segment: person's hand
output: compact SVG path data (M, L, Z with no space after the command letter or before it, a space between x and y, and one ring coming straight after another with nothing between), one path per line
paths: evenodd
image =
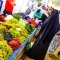
M42 22L42 20L39 20L39 22Z

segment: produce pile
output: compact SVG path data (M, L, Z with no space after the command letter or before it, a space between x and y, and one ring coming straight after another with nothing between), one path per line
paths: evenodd
M19 14L15 13L14 15L13 13L13 17L17 19L18 21L21 17Z
M32 24L28 23L25 27L29 34L31 34L31 33L35 28L36 27Z
M6 41L2 40L1 42L0 40L0 60L8 60L8 59L12 53L13 52L12 48L8 45Z
M11 55L13 51L14 51L19 48L21 45L26 40L35 28L35 26L31 24L28 23L28 22L26 22L26 20L23 20L23 22L21 20L20 21L17 19L16 18L13 18L9 20L7 20L3 22L2 20L0 20L0 60L8 60L8 59ZM24 23L23 22L24 22Z

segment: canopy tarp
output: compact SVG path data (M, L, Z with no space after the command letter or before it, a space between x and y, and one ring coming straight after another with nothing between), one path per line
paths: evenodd
M56 6L60 6L60 0L51 0L53 5Z

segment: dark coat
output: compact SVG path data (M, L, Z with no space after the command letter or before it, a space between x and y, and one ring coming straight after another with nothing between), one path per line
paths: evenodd
M37 60L44 60L45 55L49 46L51 41L59 29L60 28L59 25L59 16L58 11L54 11L50 17L49 17L47 21L44 22L41 28L40 34L36 40L34 44L30 50L30 53L28 55L29 57L34 59Z

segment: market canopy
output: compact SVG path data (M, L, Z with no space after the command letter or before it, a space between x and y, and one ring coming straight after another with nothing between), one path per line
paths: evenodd
M48 0L48 6L51 6L59 10L60 10L60 0Z
M60 10L60 0L50 0L52 1L52 5L57 9Z
M56 6L60 6L60 0L51 0L53 5Z

